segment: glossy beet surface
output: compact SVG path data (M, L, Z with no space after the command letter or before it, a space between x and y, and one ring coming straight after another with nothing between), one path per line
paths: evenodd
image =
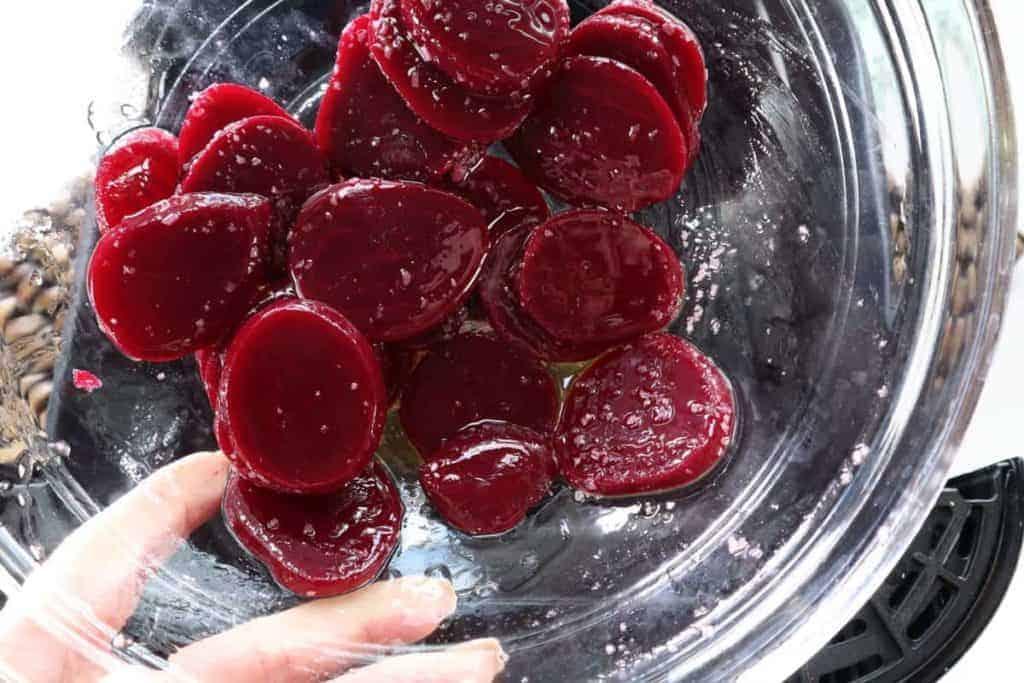
M338 174L347 176L426 180L443 176L454 170L472 166L484 152L480 146L455 140L431 128L409 109L369 55L369 16L362 15L350 23L341 36L335 69L321 104L315 128L316 141Z
M549 437L523 427L501 422L484 422L466 429L447 440L443 446L429 456L426 463L421 466L419 478L424 491L433 505L445 520L455 528L472 535L491 535L506 532L522 522L527 512L548 494L556 473L555 465Z
M335 491L364 469L380 443L387 404L384 382L374 350L353 325L340 314L321 303L283 298L258 311L242 326L229 346L224 364L219 410L234 443L233 460L241 476L263 486L292 493L314 493Z
M684 285L683 271L675 252L656 233L618 214L601 210L579 210L561 214L534 231L527 243L519 276L520 300L526 312L552 336L567 342L584 345L606 343L610 346L665 327L676 317L683 303Z
M449 182L445 188L460 195L480 210L490 225L510 212L514 212L525 220L535 219L539 223L550 217L550 209L540 189L516 167L501 159L493 156L487 156L459 182Z
M733 396L727 380L711 360L687 342L666 334L652 334L602 357L575 380L566 399L555 441L559 470L573 487L593 495L612 496L634 495L677 488L698 481L719 463L731 444L736 416Z
M577 56L566 60L535 112L506 144L512 155L529 177L561 199L574 204L595 205L634 211L669 198L676 192L692 160L688 139L684 137L673 113L655 87L636 71L615 61L599 57Z
M97 224L101 232L117 226L124 218L174 194L179 180L178 153L178 141L172 134L153 128L145 128L128 133L104 155L97 168L95 179L95 200Z
M220 342L235 328L258 298L267 277L268 248L272 209L268 200L251 195L194 194L171 197L125 220L118 228L102 235L91 258L88 277L89 290L102 331L130 358L154 361L175 360Z
M371 6L371 51L376 62L412 110L434 128L459 140L482 142L491 142L503 139L516 130L529 113L533 98L519 95L507 98L492 98L475 95L436 66L423 59L405 31L399 0L374 0Z
M400 0L404 25L424 56L469 90L487 95L506 95L535 88L550 69L569 30L570 14L566 0L497 0L482 2L478 0Z
M414 337L439 324L462 305L472 290L488 245L487 228L479 212L459 197L415 183L356 180L329 188L311 199L302 210L291 238L290 269L301 296L326 302L345 315L373 341L398 341Z
M339 491L321 496L295 496L260 488L235 475L229 479L222 505L224 519L237 540L265 564L280 585L302 597L317 598L351 592L374 580L384 568L398 546L404 510L398 492L383 465L373 462Z
M274 101L262 94L244 86L230 83L220 83L211 86L200 93L191 104L180 129L179 164L185 166L210 143L216 135L229 125L241 120L257 116L273 116L291 119L289 114Z
M550 433L557 418L558 400L555 383L543 365L492 334L467 331L446 345L435 348L420 364L405 389L401 409L401 421L409 438L423 456L429 456L447 439L463 428L481 420L499 420L531 428L542 433Z

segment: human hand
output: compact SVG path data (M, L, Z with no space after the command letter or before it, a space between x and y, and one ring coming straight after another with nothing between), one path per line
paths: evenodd
M228 463L221 453L200 453L183 459L159 471L73 533L28 580L0 614L0 679L32 682L148 681L164 683L182 680L247 682L320 680L340 675L336 683L486 683L504 669L504 654L497 640L476 641L436 652L398 656L354 669L382 647L417 642L431 633L456 607L456 596L450 584L436 579L409 578L377 583L353 594L307 603L276 615L261 618L178 650L164 672L128 666L112 653L112 642L135 609L146 580L190 534L218 511L228 472Z

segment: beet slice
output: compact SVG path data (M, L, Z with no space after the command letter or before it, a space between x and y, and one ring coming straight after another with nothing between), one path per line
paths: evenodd
M600 57L577 56L566 60L537 110L505 145L526 174L561 199L574 204L595 205L634 211L669 198L675 193L692 161L689 144L671 110L653 85L636 71L618 62Z
M713 362L685 340L657 332L605 355L572 382L555 439L556 456L560 472L574 488L599 496L621 496L663 491L694 483L710 472L719 463L731 444L735 422L735 404L729 383Z
M101 328L126 356L141 360L164 361L180 359L200 349L216 345L230 333L257 299L267 276L268 248L272 209L268 200L251 195L194 194L171 197L124 220L118 228L103 234L91 258L88 276L89 291Z
M506 138L519 127L529 114L533 98L530 94L518 94L505 98L490 98L476 95L457 83L446 73L422 58L411 40L405 33L399 0L373 0L370 11L372 40L370 46L373 57L387 78L403 98L410 109L436 130L459 140L488 143Z
M417 356L415 352L390 344L374 344L374 350L380 365L386 389L387 397L389 406L393 406L399 399L417 363Z
M601 210L577 210L558 215L533 232L526 245L519 277L520 301L525 311L546 331L559 340L584 345L604 343L610 346L664 328L677 316L683 303L684 275L677 254L656 233L618 214Z
M348 317L373 341L397 341L412 338L441 323L466 301L476 280L488 244L487 229L477 209L456 196L415 183L374 180L355 180L331 187L312 198L302 210L290 241L290 269L300 295L325 302Z
M178 140L171 134L156 128L145 128L128 133L104 155L97 168L95 179L95 203L98 228L102 232L119 225L123 219L173 195L179 181L178 154Z
M322 303L283 298L258 311L238 331L225 354L219 409L233 440L233 462L242 476L259 485L289 493L321 493L337 490L365 467L380 443L387 406L383 377L372 347L346 318Z
M316 142L336 171L346 176L420 180L427 181L464 168L470 168L483 156L483 146L458 141L434 130L411 111L371 58L369 48L369 16L362 15L349 24L341 36L335 69L320 107L315 129Z
M449 439L420 467L419 480L429 500L450 525L470 535L495 535L509 531L524 520L528 511L546 497L557 474L550 438L528 428L502 422L484 422L464 429Z
M402 424L411 441L424 456L431 454L447 439L464 427L483 420L499 420L531 428L542 433L551 433L557 418L558 399L555 381L539 361L510 346L495 335L483 332L468 332L460 335L448 344L436 348L420 363L406 387L400 411Z
M449 342L460 333L469 316L468 306L463 306L437 326L415 337L395 343L397 346L408 351L420 351L427 350L437 345Z
M498 0L487 2L476 0L400 0L404 23L422 55L470 91L486 95L506 95L536 88L550 72L569 30L571 13L565 0L524 1L520 0Z
M291 119L290 115L275 102L261 93L241 85L229 83L220 83L211 86L200 93L191 104L180 129L179 162L181 166L185 166L211 142L217 134L229 125L247 118L258 116L271 116Z
M516 167L502 159L492 156L487 156L477 165L459 182L450 182L443 188L460 195L480 210L490 225L509 212L518 212L523 220L534 219L541 223L550 217L550 209L540 189Z
M375 580L390 560L399 544L404 509L398 492L387 471L378 462L374 462L339 491L321 496L296 496L260 488L236 475L229 478L222 505L223 515L228 527L240 544L266 565L276 581L283 587L302 597L321 598L353 591Z

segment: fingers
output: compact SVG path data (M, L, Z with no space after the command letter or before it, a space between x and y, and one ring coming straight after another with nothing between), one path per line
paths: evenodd
M270 680L318 680L327 675L333 675L380 652L380 646L413 643L428 636L456 608L456 597L450 583L418 576L375 584L353 594L305 604L282 613L259 619L185 648L172 657L172 671L205 680L257 681Z
M333 683L378 683L385 681L392 683L491 683L504 669L507 658L497 640L485 639L464 644L441 652L410 655L388 659L352 672L337 679Z

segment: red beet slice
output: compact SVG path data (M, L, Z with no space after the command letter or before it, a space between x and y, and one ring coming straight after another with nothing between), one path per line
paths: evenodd
M260 488L235 475L229 479L222 505L223 514L228 527L239 542L266 565L278 584L299 596L317 598L341 594L355 590L374 580L388 563L399 543L404 509L397 489L383 466L374 462L338 492L320 496L294 496Z
M569 31L570 13L566 0L497 0L486 2L478 0L400 0L403 21L421 54L469 90L486 95L506 95L535 88L551 68Z
M355 180L328 188L310 200L302 210L290 242L290 269L301 296L326 302L349 318L373 341L398 341L416 336L439 324L465 302L476 280L488 244L487 229L477 209L456 196L415 183L372 180Z
M526 119L532 105L532 96L525 94L496 99L476 95L457 83L447 74L422 58L405 32L398 0L374 0L370 10L372 39L370 47L373 57L387 78L404 99L409 108L434 128L458 140L481 142L491 142L507 138Z
M130 132L105 154L98 166L95 178L95 202L98 228L102 232L119 225L124 218L144 209L174 194L179 180L178 155L178 141L172 134L154 128L146 128Z
M448 439L440 449L434 452L420 469L419 479L425 493L438 512L454 527L470 535L494 535L509 531L523 521L528 511L548 494L557 472L549 438L530 429L504 422L484 422L466 429Z
M389 406L393 406L399 399L417 363L417 357L416 353L394 345L378 344L373 347L380 365L386 389Z
M471 167L484 154L481 146L457 141L432 129L410 110L369 55L369 16L363 15L351 22L341 36L335 70L321 104L315 130L316 141L337 172L349 176L397 179L430 180L464 167Z
M408 351L418 351L427 350L437 345L449 342L460 333L469 316L468 306L463 306L437 326L420 335L397 343L399 347Z
M713 362L690 344L675 337L658 332L603 356L574 381L566 400L555 441L558 468L572 486L587 493L605 496L623 496L668 490L698 481L719 463L732 441L735 421L735 406L729 383Z
M552 193L569 203L602 206L634 211L669 198L676 192L692 160L688 144L671 110L653 85L636 71L615 61L597 57L578 56L567 59L537 110L505 145L526 174Z
M217 134L229 125L247 118L258 116L272 116L290 119L290 115L275 102L261 93L240 85L228 83L220 83L211 86L200 93L191 104L180 130L179 163L184 167L211 142Z
M401 421L411 441L423 455L430 455L447 439L466 426L484 420L499 420L531 428L542 433L550 433L557 418L558 399L555 381L540 362L512 347L494 335L481 332L462 333L447 345L435 348L419 365L406 387L401 408Z
M89 289L100 326L110 339L130 358L153 361L175 360L220 342L235 328L258 297L267 275L268 235L273 212L268 200L251 195L192 194L172 197L124 220L119 227L104 234L94 250L89 269Z
M684 274L677 255L657 234L621 215L601 210L579 210L561 214L534 231L525 248L519 279L520 300L525 311L548 333L562 341L586 345L604 343L610 346L665 327L676 317L682 305L684 292Z
M322 493L339 489L366 466L380 442L387 408L384 382L373 349L355 327L339 313L319 302L281 299L258 311L241 327L228 348L221 383L219 410L234 443L233 461L242 476L259 485L289 493Z
M480 210L490 225L509 212L517 212L523 220L534 219L539 223L549 219L550 210L543 195L534 183L527 178L518 168L497 157L487 156L467 174L461 182L448 183L445 189L460 195Z

